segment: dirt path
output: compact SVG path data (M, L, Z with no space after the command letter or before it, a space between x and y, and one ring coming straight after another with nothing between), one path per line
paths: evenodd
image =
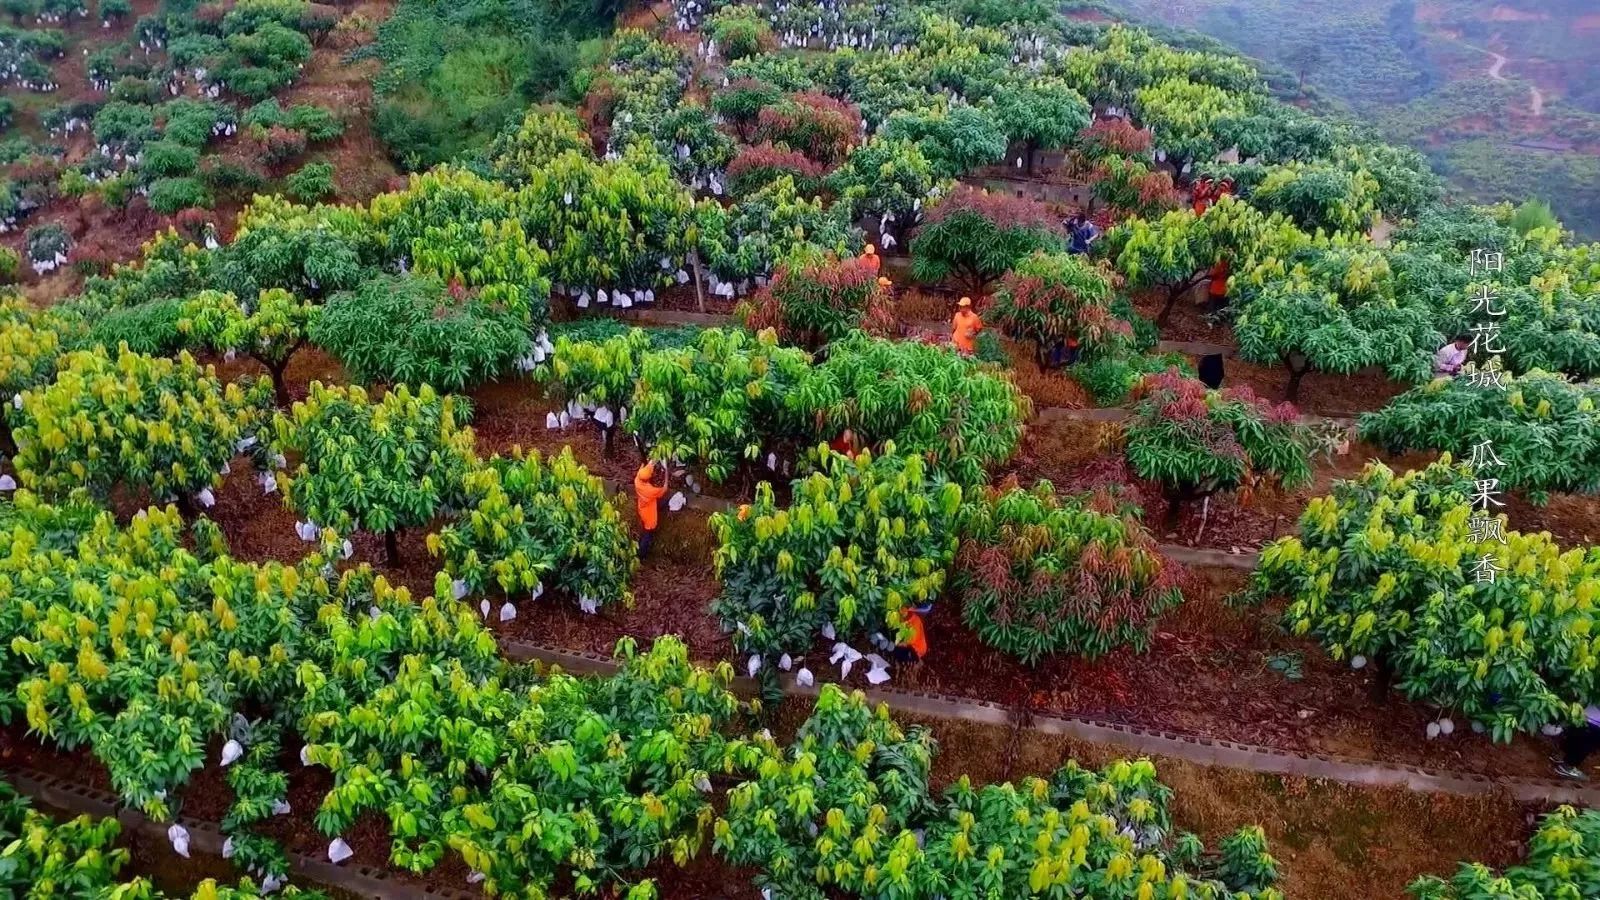
M1508 57L1498 52L1465 44L1471 49L1490 55L1492 62L1487 71L1488 77L1495 81L1504 83L1510 81L1503 73L1504 68L1510 61ZM1529 110L1532 116L1540 118L1543 114L1545 99L1542 91L1535 85L1529 84L1530 92Z

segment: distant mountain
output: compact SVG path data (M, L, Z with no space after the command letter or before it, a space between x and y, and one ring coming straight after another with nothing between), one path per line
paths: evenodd
M1551 202L1568 226L1589 238L1600 238L1600 2L1593 0L1229 0L1106 0L1107 6L1134 20L1201 32L1287 70L1304 92L1340 102L1355 120L1374 124L1388 137L1426 150L1460 191L1482 202L1538 196Z

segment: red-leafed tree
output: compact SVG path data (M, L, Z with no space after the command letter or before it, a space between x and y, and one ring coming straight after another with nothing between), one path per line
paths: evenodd
M1053 252L1065 249L1060 222L1045 204L1036 201L991 193L963 184L928 210L911 243L914 276L923 283L934 283L953 277L975 296L1024 259L1038 251Z
M1311 480L1310 431L1298 422L1298 412L1291 403L1273 404L1255 396L1248 387L1212 392L1201 382L1174 369L1147 377L1132 391L1133 414L1122 426L1124 453L1131 470L1141 478L1159 483L1168 502L1167 529L1176 530L1185 505L1216 493L1250 489L1261 483L1279 483L1290 488Z
M1122 156L1108 156L1096 162L1089 177L1092 188L1091 211L1095 202L1103 203L1108 207L1113 218L1118 219L1134 216L1152 218L1183 206L1184 197L1169 172L1153 170L1141 160Z
M1077 255L1037 253L1020 262L1014 270L1004 275L989 314L995 325L1010 336L1034 343L1042 364L1050 347L1074 339L1084 355L1128 351L1135 337L1131 324L1112 310L1114 296L1109 276Z
M1139 128L1127 120L1114 118L1097 120L1078 134L1077 145L1078 152L1087 160L1091 162L1111 156L1142 157L1149 155L1154 145L1152 132L1146 129Z
M781 148L769 143L753 146L741 146L737 154L727 167L728 185L733 196L742 197L754 193L780 176L788 175L793 178L796 188L802 194L815 194L826 171L823 165L812 160L799 151Z
M800 92L788 95L782 102L759 110L754 137L757 141L785 145L815 161L831 167L842 162L861 134L862 116L854 105L817 92Z
M858 328L877 335L889 335L894 325L890 290L878 283L877 273L860 257L841 260L831 255L814 255L791 260L779 266L771 283L756 294L746 310L746 325L753 329L774 328L785 342L814 351Z

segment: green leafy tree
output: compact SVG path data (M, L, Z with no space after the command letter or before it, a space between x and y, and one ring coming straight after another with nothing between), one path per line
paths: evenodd
M383 534L389 564L399 563L398 533L403 529L427 526L439 514L460 505L465 477L474 460L472 431L459 422L468 413L462 400L438 394L425 383L415 393L403 383L372 403L360 387L327 387L313 381L306 399L295 403L288 415L277 418L275 445L278 452L299 462L282 477L286 505L316 524L343 533L360 530Z
M537 106L528 110L519 124L496 138L487 153L490 168L496 176L515 184L525 183L534 173L569 151L585 156L591 154L591 145L575 113L565 107L553 106Z
M1219 259L1229 257L1235 270L1256 250L1269 226L1264 216L1246 203L1226 197L1198 217L1189 209L1174 210L1154 220L1132 219L1107 236L1117 268L1127 279L1129 289L1164 289L1167 298L1156 323L1164 326L1178 300L1206 278Z
M359 289L333 296L309 328L310 340L335 356L355 380L363 382L426 384L445 391L459 391L504 374L532 351L532 341L525 320L514 312L456 287L448 290L434 278L383 275L371 279Z
M967 486L986 483L988 470L1004 465L1018 450L1025 421L1032 415L1032 403L1004 374L988 369L948 348L919 343L876 339L863 334L854 334L829 346L827 358L813 367L807 378L790 396L791 406L801 419L815 424L814 440L830 441L849 428L863 447L892 441L904 453L921 455L929 468Z
M1036 251L1057 252L1065 249L1058 221L1042 203L998 195L962 184L932 207L912 239L913 274L920 282L937 283L951 277L959 280L965 290L976 295L985 293L990 284Z
M756 883L777 896L816 900L835 894L877 899L933 900L960 885L972 895L1029 898L1068 896L1186 897L1239 900L1278 900L1283 896L1272 885L1228 880L1242 872L1264 877L1274 866L1255 829L1224 841L1221 865L1201 859L1198 838L1174 831L1170 809L1172 794L1148 760L1112 762L1100 771L1086 770L1071 760L1049 777L976 787L964 776L935 797L928 786L937 745L926 729L898 727L882 706L872 709L859 691L849 694L828 684L789 749L729 792L728 806L715 824L715 850L734 864L760 867Z
M550 588L575 601L588 613L607 604L633 605L629 583L638 563L634 542L605 485L579 463L568 446L557 456L543 457L536 451L507 458L496 456L467 473L464 484L465 501L461 519L428 538L429 552L443 559L444 571L475 594L495 588L511 599L527 591L536 599Z
M916 220L922 205L931 196L936 185L934 166L917 145L906 140L874 137L855 149L843 165L829 176L827 183L843 204L848 204L853 220L876 215L880 221L879 232L903 236Z
M1550 725L1576 725L1597 694L1593 674L1585 662L1591 655L1592 603L1600 561L1592 550L1562 550L1547 533L1523 534L1507 529L1504 516L1488 516L1490 528L1474 522L1475 475L1446 456L1428 468L1398 476L1380 463L1372 463L1354 480L1336 482L1330 495L1312 500L1301 518L1298 536L1283 538L1264 549L1250 588L1253 598L1286 598L1285 622L1296 634L1313 636L1338 660L1349 660L1357 667L1376 661L1381 676L1409 698L1459 712L1500 741ZM1492 580L1480 577L1487 561L1497 570Z
M1285 397L1297 401L1302 377L1312 370L1349 374L1369 366L1383 366L1391 377L1415 382L1427 378L1433 353L1445 340L1437 329L1437 317L1424 297L1403 295L1395 289L1392 269L1383 253L1362 238L1319 238L1271 257L1234 279L1244 299L1235 325L1242 357L1253 362L1284 365L1290 370Z
M706 31L717 44L722 55L731 62L771 49L775 42L771 27L758 8L738 5L729 5L713 13L705 23Z
M334 166L328 162L315 162L307 164L288 176L286 183L288 193L295 199L305 203L311 203L328 199L336 193L334 181Z
M1038 150L1065 148L1081 130L1089 125L1092 117L1089 105L1075 90L1061 82L1037 81L1009 85L998 92L992 97L999 124L1010 141L1023 144L1026 173L1031 176L1034 170Z
M649 457L699 466L713 482L722 483L735 472L741 460L756 460L767 441L787 438L798 430L787 398L806 373L810 357L802 351L779 347L772 331L753 336L744 331L707 329L688 347L653 351L642 358L624 429L638 438Z
M1330 234L1338 232L1365 233L1370 226L1377 211L1379 182L1364 170L1351 171L1338 165L1293 163L1272 168L1250 194L1250 203L1266 213L1281 213L1307 232L1323 231Z
M1469 900L1480 897L1525 897L1546 900L1568 896L1580 897L1594 891L1600 879L1600 812L1564 806L1541 818L1538 829L1529 841L1525 861L1500 873L1478 863L1462 863L1456 875L1447 880L1425 875L1409 887L1409 893L1417 900Z
M21 485L47 498L65 497L80 487L102 501L119 485L146 490L156 501L175 501L187 511L190 498L222 486L222 469L236 453L236 445L258 429L270 394L265 383L221 383L209 367L202 367L185 352L176 359L142 356L123 348L113 354L101 350L72 352L61 358L54 382L22 392L11 422L18 451L14 461Z
M886 140L904 140L916 145L933 166L935 174L941 179L961 177L977 167L1001 161L1007 150L1007 134L994 111L968 106L957 106L946 111L899 111L889 116L880 134Z
M1360 437L1395 453L1427 449L1449 452L1459 459L1470 458L1474 448L1487 443L1497 463L1490 473L1507 488L1529 491L1535 499L1545 499L1550 492L1600 493L1600 420L1595 413L1600 396L1600 383L1572 383L1561 376L1536 371L1520 376L1504 377L1505 390L1474 386L1468 377L1436 379L1391 400L1382 410L1361 416Z
M712 607L740 651L768 657L807 650L825 625L831 625L841 640L853 640L874 633L897 633L905 607L933 601L941 591L956 549L955 528L962 488L933 473L920 456L897 454L891 441L878 456L869 452L850 456L825 452L816 472L793 483L791 504L779 508L769 482L758 484L755 502L737 513L714 513L710 524L719 544L714 556L721 592Z
M1198 380L1171 371L1147 377L1133 393L1134 413L1122 426L1125 459L1136 476L1159 483L1168 504L1166 527L1170 532L1178 527L1185 505L1217 493L1253 487L1259 482L1278 482L1290 488L1308 482L1312 475L1305 427L1297 424L1298 412L1287 403L1274 406L1256 398L1246 389L1211 392Z
M309 332L319 318L321 308L278 288L262 291L254 304L241 304L233 294L204 290L182 304L179 329L193 340L218 351L242 352L263 366L271 377L276 405L286 408L290 402L285 373L290 360L307 342Z

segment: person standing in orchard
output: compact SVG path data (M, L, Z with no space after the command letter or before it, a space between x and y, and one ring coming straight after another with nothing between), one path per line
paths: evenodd
M975 351L975 339L983 327L982 319L973 311L973 304L970 297L962 296L959 301L957 310L952 320L952 341L956 349L964 355L973 355Z
M636 497L636 506L642 530L638 551L638 556L642 559L649 554L659 522L659 503L668 490L670 474L663 465L663 483L658 486L653 483L655 472L655 464L647 460L637 471L634 481L634 489Z
M1566 728L1562 735L1561 752L1557 760L1556 772L1563 777L1576 780L1585 780L1587 777L1582 768L1587 759L1600 749L1600 705L1589 705L1584 712L1585 720L1580 726Z
M1221 311L1227 304L1230 273L1230 264L1226 256L1220 256L1210 271L1209 298L1209 311L1214 312Z
M902 610L902 618L910 632L909 636L897 642L893 655L897 662L906 663L920 662L927 655L928 647L925 624L922 617L931 611L933 607L929 604L917 607L908 607Z
M1456 336L1452 341L1439 348L1435 355L1433 369L1435 376L1447 376L1452 377L1459 374L1467 359L1472 340L1470 335L1462 334Z
M860 258L867 264L873 276L877 276L881 267L881 260L877 253L874 244L866 244Z

